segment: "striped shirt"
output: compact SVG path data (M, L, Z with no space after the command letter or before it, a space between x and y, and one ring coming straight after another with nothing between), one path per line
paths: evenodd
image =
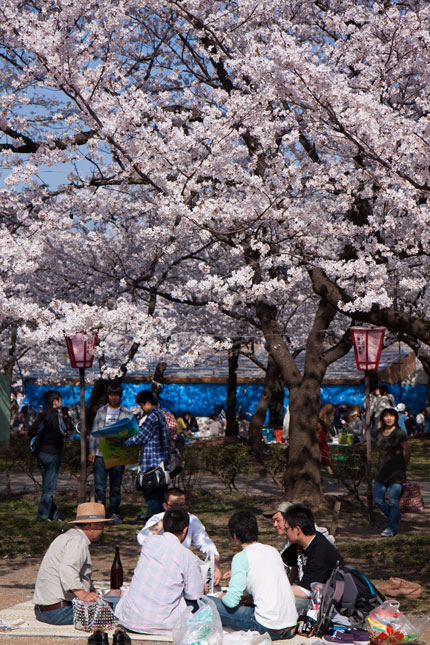
M175 535L171 533L160 535L151 535L146 538L129 589L119 602L115 610L115 615L124 627L137 632L153 634L170 634L173 628L178 622L180 615L186 606L185 599L196 600L202 596L204 591L204 584L198 560L194 554L183 546Z
M159 408L154 407L148 414L139 431L136 435L124 441L123 445L127 446L138 445L144 446L141 452L140 465L143 472L159 466L163 461L167 471L169 467L168 430L164 414Z

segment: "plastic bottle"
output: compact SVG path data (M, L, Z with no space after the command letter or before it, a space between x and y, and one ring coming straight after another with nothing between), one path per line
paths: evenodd
M123 570L120 558L119 550L119 546L116 546L115 550L115 554L113 562L111 569L110 579L110 583L111 589L120 589L123 584Z
M319 611L321 603L322 595L321 587L320 586L316 586L313 591L312 595L312 599L313 607L316 611Z

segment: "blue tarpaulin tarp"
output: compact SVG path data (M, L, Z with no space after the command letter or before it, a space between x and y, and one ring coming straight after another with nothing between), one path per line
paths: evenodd
M188 383L184 384L165 384L158 394L163 407L177 414L188 410L197 416L207 416L211 414L218 414L221 409L226 409L227 389L227 384L197 383ZM363 405L365 392L364 385L345 385L322 385L321 390L321 403L360 405ZM43 393L50 389L56 389L62 394L63 405L72 406L79 403L79 388L70 386L42 386L32 385L25 383L25 393L29 403L37 410L39 406L43 405ZM415 414L425 406L426 390L426 385L404 386L397 384L388 387L395 397L396 402L403 401ZM241 413L248 413L253 414L262 392L263 386L252 384L237 386L237 411ZM128 407L135 406L136 395L141 389L150 389L150 384L123 383L122 404ZM85 387L85 398L87 403L93 387ZM287 406L289 398L287 389L283 404Z

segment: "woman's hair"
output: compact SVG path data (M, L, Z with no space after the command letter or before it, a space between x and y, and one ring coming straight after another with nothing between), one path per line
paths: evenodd
M326 431L326 427L325 422L322 418L318 418L317 424L319 423L324 431Z
M396 426L398 422L398 413L396 409L391 407L388 407L383 409L380 415L380 420L381 424L385 427L384 417L386 414L390 414L396 417Z

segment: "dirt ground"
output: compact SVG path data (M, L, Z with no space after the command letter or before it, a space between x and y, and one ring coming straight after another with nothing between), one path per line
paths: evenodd
M31 599L37 573L41 557L26 556L21 558L0 560L0 608L3 609ZM342 551L342 541L355 542L359 545L362 540L374 537L383 541L383 538L378 538L378 533L383 527L383 521L381 517L381 527L377 524L373 531L373 535L369 535L369 527L363 519L348 510L348 506L342 506L336 539L340 550ZM402 519L401 534L417 534L428 533L430 514L430 485L424 484L427 506L424 513L405 516ZM19 645L81 645L87 641L84 639L73 639L38 637L18 637L13 633L0 633L0 644L15 643ZM102 581L108 579L114 552L108 554L102 545L92 545L93 579ZM126 582L130 581L139 553L139 548L137 542L121 544L121 557ZM222 546L223 542L221 535L227 540L225 527L217 526L219 518L202 517L210 534L214 531L214 540ZM430 625L419 643L430 645ZM224 569L228 565L231 555L221 553ZM271 534L269 519L265 530ZM359 557L358 564L354 562L355 566L361 566ZM273 534L274 544L278 539ZM8 530L4 525L2 530ZM324 521L319 522L324 526ZM377 583L377 578L372 580Z

